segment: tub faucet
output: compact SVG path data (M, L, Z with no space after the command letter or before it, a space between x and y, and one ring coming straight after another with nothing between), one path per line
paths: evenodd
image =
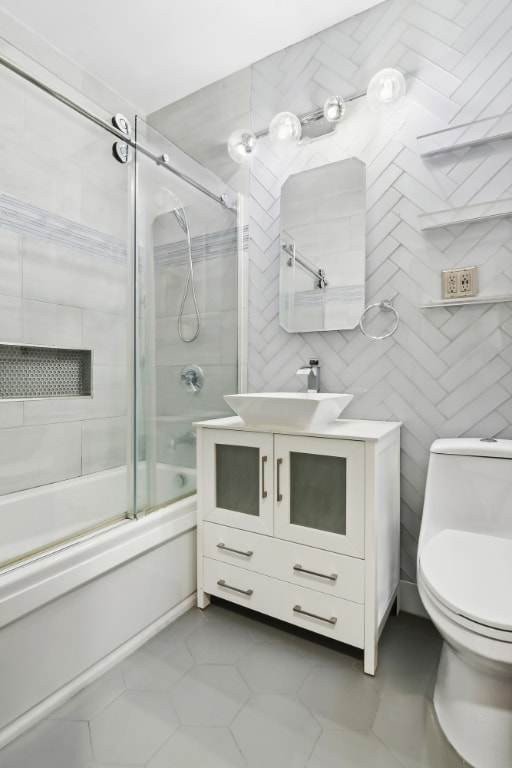
M195 447L197 440L195 431L190 431L186 433L171 439L170 444L171 450L176 450L177 446L181 444L189 445Z
M320 392L320 370L319 361L316 359L310 359L309 364L298 369L296 373L299 376L303 376L307 377L306 382L307 392L310 393Z

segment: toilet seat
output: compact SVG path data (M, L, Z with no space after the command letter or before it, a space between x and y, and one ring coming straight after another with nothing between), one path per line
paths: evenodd
M501 640L512 643L512 596L509 588L512 583L512 539L501 538L473 532L446 529L434 536L428 541L420 555L419 562L420 574L425 586L434 598L451 614L460 617L476 633L494 637L498 634Z

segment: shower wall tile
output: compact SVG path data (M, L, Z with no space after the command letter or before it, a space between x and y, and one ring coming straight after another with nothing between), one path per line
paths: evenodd
M126 363L128 350L128 326L126 318L123 316L87 310L83 310L83 348L94 350L94 364L99 365L122 365Z
M182 365L196 361L202 364L216 364L220 359L221 340L220 333L220 312L215 313L202 313L200 318L201 330L197 339L189 343L183 343L180 339L178 333L178 317L157 318L155 323L156 341L156 365ZM193 336L197 327L196 315L186 314L182 318L182 333L188 339Z
M82 347L82 311L78 308L23 299L20 303L20 310L22 314L22 341L27 344L47 345L65 347Z
M127 445L127 420L124 416L115 418L95 419L82 422L82 474L87 474L126 465L128 456Z
M0 295L0 342L14 342L18 343L22 337L22 314L20 310L21 306L21 299L14 297Z
M32 238L23 237L23 292L25 297L53 303L123 315L127 308L126 264L117 264L106 258L94 258L80 252Z
M25 427L2 430L0 434L0 465L2 469L0 476L0 494L9 493L71 478L81 474L81 425L73 423L36 427Z
M221 346L220 361L222 365L227 365L236 366L238 357L238 339L237 314L236 310L221 311Z
M15 233L0 228L0 295L21 296L22 291L21 244L21 237Z
M94 419L125 416L127 411L127 393L128 389L127 370L125 366L100 366L94 365L92 377L93 396L89 397L44 399L40 400L29 400L25 402L25 425L52 424L62 422L77 422Z
M0 401L0 430L15 427L23 426L23 403L10 401ZM1 438L1 431L0 433L0 440Z

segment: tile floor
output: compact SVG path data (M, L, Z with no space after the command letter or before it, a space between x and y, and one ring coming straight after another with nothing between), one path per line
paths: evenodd
M381 640L379 667L375 678L362 674L362 653L250 613L242 613L226 604L214 603L205 611L193 609L0 752L0 768L461 768L466 765L447 743L437 723L430 699L441 645L438 634L429 622L404 613L390 618Z

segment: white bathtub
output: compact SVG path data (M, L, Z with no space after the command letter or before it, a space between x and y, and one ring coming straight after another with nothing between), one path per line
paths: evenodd
M9 494L0 497L0 563L6 563L22 554L35 552L47 546L51 542L57 542L125 514L127 509L128 479L126 467L123 466L71 479ZM156 468L155 485L159 493L154 504L159 506L169 498L177 498L195 490L195 469L185 468L159 463ZM146 478L145 467L141 465L139 472L139 485L144 485ZM142 488L140 498L145 493Z
M0 707L0 748L127 655L195 603L196 577L196 499L194 495L162 508L138 520L124 520L72 543L0 572L0 657L2 665ZM79 484L82 498L88 484L82 478L41 489L42 495L51 492L53 509L69 509L65 503L73 483ZM30 511L20 502L29 500L40 511L36 490L21 499L19 494L9 494L27 527L30 523ZM115 499L110 471L98 478L97 488L89 481L89 503L100 488ZM189 481L182 468L173 468L180 486Z

